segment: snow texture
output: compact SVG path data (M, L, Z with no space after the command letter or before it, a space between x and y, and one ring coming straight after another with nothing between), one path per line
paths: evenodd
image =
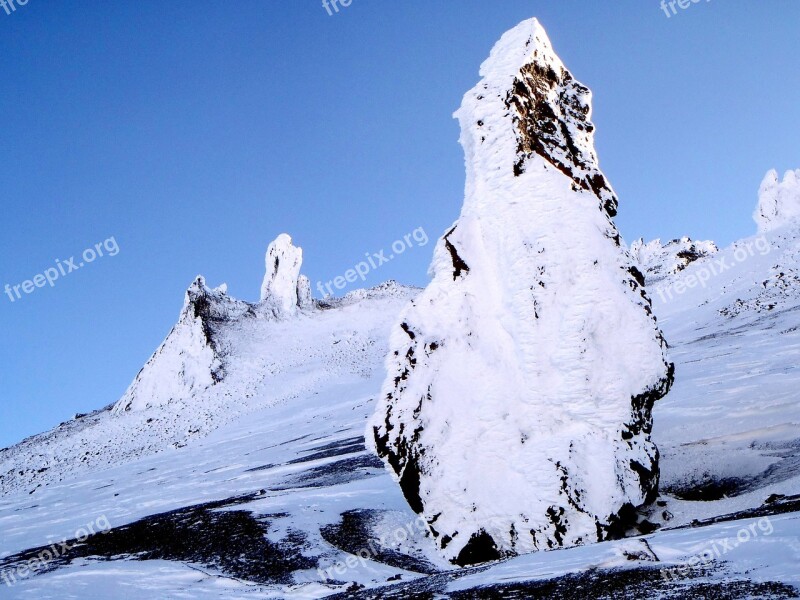
M800 169L793 171L787 171L782 182L776 170L770 170L766 175L760 186L758 206L753 216L759 232L763 233L800 220Z
M393 599L556 598L574 599L665 598L783 599L800 597L800 363L800 224L791 224L733 244L664 278L663 286L685 288L685 293L654 298L653 309L670 342L677 375L672 393L654 405L653 438L661 451L661 497L641 511L629 539L529 554L475 568L458 569L440 556L434 536L421 528L391 473L365 448L364 427L379 403L390 332L399 311L420 292L393 282L312 303L292 318L277 319L261 305L229 299L223 286L210 290L200 278L190 289L178 324L135 383L134 402L149 409L110 411L112 405L75 418L0 452L0 596L3 600L196 598L221 600L293 598ZM517 447L501 448L484 456L476 469L515 468L525 478L529 469ZM553 426L553 406L582 428L582 416L568 413L581 406L590 415L608 410L608 406L532 404L544 428ZM76 543L85 525L106 520L113 529ZM505 375L518 356L503 355L496 363ZM41 549L56 549L59 557L39 562ZM501 335L527 336L519 322ZM478 434L455 453L465 453L481 441ZM480 273L480 263L463 261L471 274ZM705 286L687 284L713 271ZM475 343L485 341L484 328L470 336ZM472 408L466 403L451 410L453 417ZM503 428L479 414L476 423ZM478 311L459 315L472 325ZM205 373L225 375L214 385ZM477 387L485 370L467 382ZM556 343L552 360L562 360ZM572 288L558 290L569 300Z
M633 509L653 499L658 485L658 451L650 437L652 404L667 393L674 373L665 356L666 344L652 314L641 273L632 264L613 223L618 201L598 166L594 151L589 90L574 79L554 52L542 26L529 19L502 36L481 68L482 81L466 95L458 113L467 172L465 200L459 221L438 241L431 269L434 280L404 313L390 340L389 373L367 435L399 483L412 509L424 516L444 558L465 565L533 551L595 542L617 536L626 528Z
M713 241L693 241L690 237L685 237L672 240L665 245L658 239L645 243L642 237L631 244L630 253L645 277L646 283L649 286L681 271L694 261L716 254L719 250Z

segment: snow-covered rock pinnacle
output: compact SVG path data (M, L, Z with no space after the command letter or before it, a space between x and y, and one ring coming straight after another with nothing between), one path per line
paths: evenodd
M188 289L179 319L166 338L140 371L121 399L112 408L115 413L163 405L175 400L185 400L219 382L224 376L224 369L221 357L222 351L214 336L214 321L226 318L236 312L238 302L228 297L225 285L215 289L208 288L203 277L198 276Z
M668 392L674 371L665 357L666 344L652 314L642 275L634 266L611 219L617 208L617 198L600 170L594 152L589 90L573 78L554 52L543 28L534 18L504 34L480 69L482 80L466 95L459 111L467 174L464 205L459 219L437 244L431 269L433 280L403 313L390 341L389 373L368 432L375 449L395 475L411 507L424 516L444 556L461 566L530 551L594 542L618 535L628 526L634 508L653 499L658 485L658 452L650 437L652 404Z
M291 237L287 234L281 234L269 245L265 259L266 271L261 290L261 303L268 302L285 314L292 314L296 311L300 301L298 293L300 286L305 286L309 281L300 282L300 270L302 263L302 249L293 245ZM302 302L308 304L308 297L302 297ZM310 295L310 284L307 289ZM303 287L303 295L307 294Z
M665 245L658 239L645 243L642 237L631 244L630 252L644 276L648 286L683 270L690 264L698 260L716 254L719 250L715 243L711 241L695 241L686 236L682 238L672 240Z
M800 221L800 169L793 171L787 171L782 182L776 170L770 170L762 181L759 191L759 203L753 216L758 228L759 233L767 232L787 224Z

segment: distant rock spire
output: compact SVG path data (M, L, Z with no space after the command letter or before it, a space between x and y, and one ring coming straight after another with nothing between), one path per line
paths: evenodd
M285 315L294 314L302 301L306 306L310 304L310 286L306 277L301 280L300 270L302 263L302 249L293 245L291 237L287 234L281 234L269 245L265 259L266 271L261 290L261 302L269 304ZM303 297L299 297L298 292L299 288Z
M784 225L800 220L800 169L793 171L789 170L785 174L782 182L779 178L778 172L773 169L768 172L761 184L759 191L759 202L753 217L758 227L759 233L764 233Z
M224 342L219 338L218 330L226 324L255 311L261 311L261 315L273 320L278 320L293 316L301 309L312 309L314 305L309 279L299 273L302 261L302 249L293 246L290 236L283 234L270 244L266 257L266 272L261 291L261 300L257 306L229 297L226 283L212 289L207 286L204 277L198 276L187 290L183 307L177 323L137 375L134 381L113 409L114 413L145 409L179 400L185 401L222 382L227 374Z

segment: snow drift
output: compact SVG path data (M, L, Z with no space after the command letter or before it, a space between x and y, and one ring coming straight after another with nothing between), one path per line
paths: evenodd
M573 78L554 52L543 28L535 19L521 23L502 37L480 69L483 79L465 97L458 113L467 172L464 204L458 222L438 241L431 269L433 280L405 311L390 340L389 373L368 432L376 451L395 475L411 508L423 515L445 558L462 565L538 550L594 542L622 534L635 507L652 500L658 486L658 451L650 438L652 404L668 392L674 371L665 358L666 344L652 314L642 276L622 246L613 221L618 200L598 166L594 151L589 90Z

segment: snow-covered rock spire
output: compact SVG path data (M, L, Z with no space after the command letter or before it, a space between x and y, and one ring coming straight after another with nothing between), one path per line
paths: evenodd
M483 79L465 97L459 112L467 175L464 204L458 221L437 243L432 266L433 281L406 310L392 335L387 378L367 435L394 475L411 507L424 516L444 556L460 566L530 551L591 542L618 536L630 523L634 507L654 499L658 481L658 452L650 438L652 404L668 392L674 370L665 357L666 344L652 314L642 275L631 262L613 222L618 200L599 168L594 151L589 90L573 78L556 55L542 26L533 18L504 34L480 69Z
M295 313L298 307L306 307L310 305L310 283L306 277L299 274L302 263L302 249L293 245L291 237L285 233L278 236L269 246L265 257L266 271L261 290L261 302L269 304L283 314L288 315Z
M786 172L782 181L779 178L778 172L773 169L768 172L761 184L759 191L759 203L753 216L758 228L759 233L764 233L793 222L800 221L800 169Z
M113 412L118 413L133 410L140 410L169 403L175 400L186 400L224 379L224 369L220 346L214 334L214 322L226 318L237 301L228 298L224 285L214 289L209 288L202 276L198 276L186 292L184 304L177 323L138 374L121 399L114 405Z

